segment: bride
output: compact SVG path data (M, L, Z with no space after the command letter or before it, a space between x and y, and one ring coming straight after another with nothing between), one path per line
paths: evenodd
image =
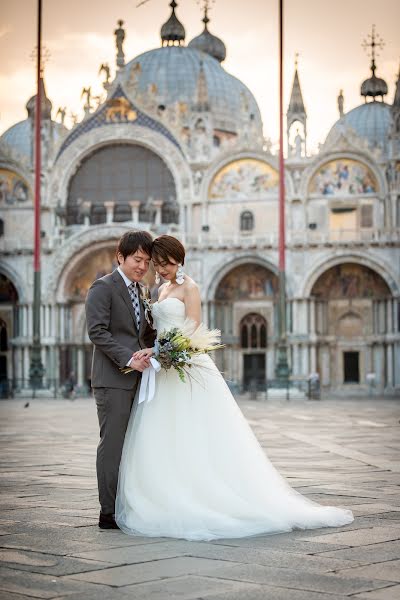
M353 521L352 511L317 504L304 497L290 487L269 461L246 421L222 376L208 355L199 355L191 369L191 376L183 383L174 369L160 371L156 376L155 394L151 401L140 403L132 412L126 434L120 467L115 518L119 527L128 534L201 540L244 537L264 533L275 533L301 529L342 526ZM156 329L160 332L183 325L186 317L201 323L201 304L198 285L182 271L186 250L173 236L163 235L154 240L152 259L157 274L167 281L159 288L159 300L153 304L152 311ZM139 351L138 356L151 356L152 349Z

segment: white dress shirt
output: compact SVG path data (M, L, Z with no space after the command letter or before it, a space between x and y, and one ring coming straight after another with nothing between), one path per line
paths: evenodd
M117 270L123 279L127 287L129 287L133 282L127 277L119 265L117 269ZM131 358L126 365L128 367L130 366L132 359L133 358Z

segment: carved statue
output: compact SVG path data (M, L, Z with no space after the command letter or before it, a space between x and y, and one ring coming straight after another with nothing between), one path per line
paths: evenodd
M301 158L303 140L300 134L298 129L296 135L294 139L295 147L295 155L297 158Z
M117 59L117 66L121 68L125 65L125 57L123 49L123 44L125 37L125 31L122 27L124 22L120 19L118 22L119 27L114 31L115 39L116 37Z
M102 63L99 69L99 73L97 74L101 75L104 71L104 73L106 77L105 82L104 80L103 85L104 83L108 84L110 79L110 68L108 64L106 63Z
M88 113L90 111L91 107L91 87L87 87L89 88L83 88L82 91L81 96L81 100L85 95L86 97L86 101L84 106L85 112L86 113Z
M344 101L343 90L340 90L340 91L339 95L337 99L338 103L338 107L340 118L343 117L344 113Z
M60 106L56 114L56 119L60 114L60 121L63 126L64 124L66 113L66 107L61 108Z

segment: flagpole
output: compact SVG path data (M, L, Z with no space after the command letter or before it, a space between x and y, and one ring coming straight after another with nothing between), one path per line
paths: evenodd
M279 284L278 313L279 333L277 359L275 374L279 385L287 388L290 374L287 355L287 329L286 306L286 259L285 252L286 248L285 233L285 170L283 150L284 141L283 136L283 63L284 59L283 44L283 32L284 28L283 21L284 14L283 7L283 0L279 0L279 141L279 250Z
M41 184L41 112L42 100L41 96L42 56L42 0L38 0L37 9L37 61L36 84L37 89L35 113L34 157L35 165L34 208L34 254L33 258L34 278L33 305L33 332L30 367L30 384L33 390L38 389L42 387L44 371L41 358L40 312L41 308L41 265L40 258L41 254L40 219L41 202L40 198Z

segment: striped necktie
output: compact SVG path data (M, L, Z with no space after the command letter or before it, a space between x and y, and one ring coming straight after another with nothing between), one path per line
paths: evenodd
M139 330L140 326L140 307L139 300L138 287L136 281L135 283L131 283L128 287L128 289L132 302L135 314L136 322L138 330Z

